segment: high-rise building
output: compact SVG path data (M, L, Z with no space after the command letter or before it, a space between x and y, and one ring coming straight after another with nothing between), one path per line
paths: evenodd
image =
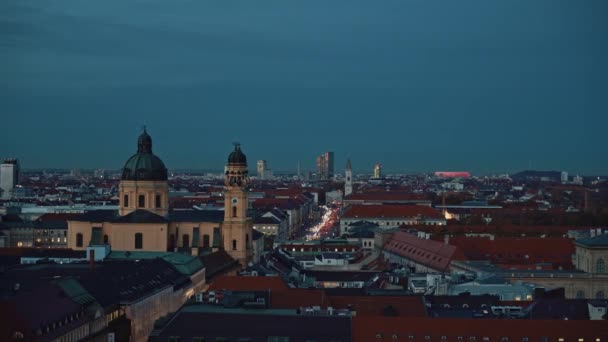
M18 160L13 158L14 159L6 159L0 166L0 188L2 193L2 197L6 199L12 197L15 186L19 183L19 165Z
M319 180L327 180L333 178L334 174L334 153L328 151L317 157L316 163L317 165L317 176Z
M352 182L352 168L350 158L347 161L345 169L345 186L344 195L345 197L351 194L352 194L353 189Z
M567 183L568 181L568 172L566 171L562 171L561 174L561 182L563 183Z
M257 163L257 175L259 179L266 179L267 161L265 160L258 160Z
M382 177L382 164L378 163L377 162L374 166L373 173L373 178L376 179L381 179Z

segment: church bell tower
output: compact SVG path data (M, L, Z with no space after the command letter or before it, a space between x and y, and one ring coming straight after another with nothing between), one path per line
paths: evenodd
M246 157L241 150L240 144L236 143L233 152L229 155L225 173L225 191L224 195L225 199L225 209L224 221L222 231L224 248L232 257L240 262L242 266L247 266L248 262L252 260L253 251L252 244L252 230L253 224L251 218L247 217L248 201L248 185L249 181Z
M345 186L344 195L345 197L351 195L353 191L352 178L352 168L350 158L347 161L345 169Z

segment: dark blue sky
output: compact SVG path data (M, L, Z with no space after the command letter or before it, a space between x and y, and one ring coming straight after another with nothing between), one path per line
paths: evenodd
M348 154L356 170L369 171L375 161L383 163L387 171L469 170L478 173L516 171L527 168L564 170L574 173L608 173L606 133L608 126L608 0L512 0L442 1L416 0L254 1L114 0L96 1L4 0L0 2L0 110L1 114L0 156L18 156L25 168L50 167L119 168L135 149L135 141L143 123L149 127L157 153L170 168L222 168L233 140L239 140L250 160L266 159L275 170L293 169L300 159L304 170L313 168L315 156L325 150L335 150L337 170L341 170Z

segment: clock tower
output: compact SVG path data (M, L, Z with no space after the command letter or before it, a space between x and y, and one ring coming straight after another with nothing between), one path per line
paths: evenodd
M253 253L252 242L252 230L253 224L251 218L247 217L248 201L248 185L249 181L246 157L241 150L240 144L235 143L235 148L228 158L228 162L225 172L225 210L224 221L222 231L224 248L232 257L240 262L242 266L247 266L248 262L251 261Z

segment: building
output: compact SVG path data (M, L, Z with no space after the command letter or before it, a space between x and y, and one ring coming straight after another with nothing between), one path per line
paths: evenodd
M433 225L443 226L447 224L446 220L439 211L431 207L422 205L405 205L397 204L375 205L366 205L359 204L349 206L344 212L340 220L340 234L346 234L348 228L352 223L363 220L378 224L380 228L385 229L395 228L404 225Z
M566 171L562 171L561 174L561 182L563 183L567 183L569 178L568 177L568 172Z
M308 341L329 342L336 341L344 342L351 341L351 313L347 310L322 309L310 306L296 309L286 309L272 308L270 291L249 291L245 292L225 291L214 291L213 293L197 294L197 300L189 303L183 307L170 319L162 320L157 323L158 329L151 334L149 341L249 341L280 342L289 341L300 342Z
M0 291L0 312L13 312L3 310L2 305L15 308L16 322L10 323L9 328L17 328L25 337L20 340L35 341L111 341L109 334L114 333L117 341L145 341L152 330L155 320L177 310L196 292L201 291L205 282L205 270L199 258L177 253L113 252L105 257L101 251L108 251L107 247L95 246L96 253L89 253L90 263L76 263L66 264L44 263L11 268L0 276L2 287ZM113 329L112 322L121 317L129 321L124 329ZM46 291L43 297L36 296L40 288L51 288L53 292ZM96 259L105 258L104 262L96 263ZM85 324L76 325L82 317ZM0 322L0 333L4 325ZM5 341L7 335L1 335Z
M435 177L444 178L468 178L471 176L469 172L463 171L438 171L434 173Z
M317 176L319 180L331 180L334 176L334 152L330 152L328 151L317 157L316 163L317 165Z
M608 334L608 325L601 321L568 320L495 319L463 318L449 318L379 317L369 317L356 315L353 319L353 342L383 341L500 341L504 342L551 341L605 341Z
M144 129L138 140L137 153L127 160L123 169L119 189L119 211L107 210L90 211L68 221L68 247L77 250L84 250L88 245L101 244L110 244L115 251L140 251L161 252L181 250L198 255L199 249L216 251L223 249L245 266L252 257L252 219L247 215L248 203L248 176L246 156L242 152L239 144L235 144L233 152L229 155L225 173L224 212L212 210L170 210L169 201L167 169L161 159L152 153L152 139Z
M0 191L2 194L2 198L8 199L8 198L12 198L15 186L19 183L19 163L17 159L6 159L0 166Z
M449 272L451 269L451 264L453 260L460 260L464 258L456 247L437 241L420 238L412 234L405 232L395 232L392 236L383 246L383 253L386 259L397 264L406 266L419 273L426 272Z
M271 179L272 177L272 173L271 169L268 168L268 162L265 160L258 160L257 163L257 175L258 179L265 180Z
M373 171L373 179L381 179L382 177L382 164L378 163L377 162L374 166Z
M351 195L353 191L352 176L352 167L350 159L350 157L347 161L345 169L345 184L344 195L345 197Z

